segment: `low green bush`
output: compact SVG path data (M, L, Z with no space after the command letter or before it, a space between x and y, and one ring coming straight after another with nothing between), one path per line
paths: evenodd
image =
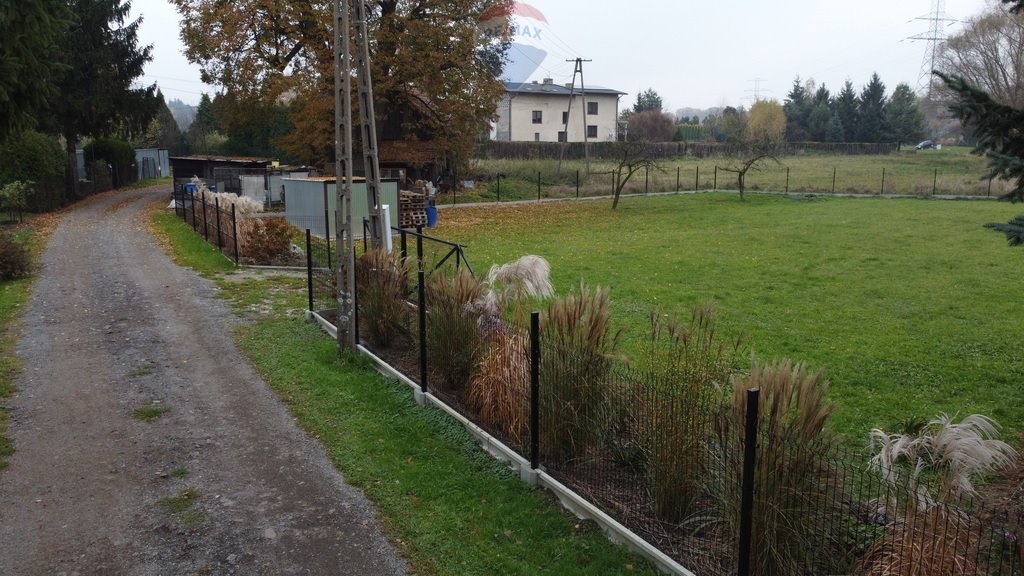
M10 136L0 144L0 156L3 160L0 164L0 186L18 181L34 183L26 196L27 209L34 211L47 211L57 209L65 203L65 182L67 167L67 158L56 138L32 131L26 131Z
M8 234L0 234L0 281L5 281L24 277L30 274L32 267L32 262L31 255L28 249Z

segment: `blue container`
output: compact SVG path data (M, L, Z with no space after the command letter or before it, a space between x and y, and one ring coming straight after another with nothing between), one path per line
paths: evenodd
M426 208L427 222L427 228L435 228L437 225L438 217L437 208L433 206L429 206Z
M190 195L194 195L197 191L198 187L196 184L190 183L184 184L184 192Z

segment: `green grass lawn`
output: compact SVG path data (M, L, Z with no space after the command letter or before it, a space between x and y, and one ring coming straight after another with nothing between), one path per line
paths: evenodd
M832 192L835 175L835 193L877 194L882 192L883 168L885 172L885 194L927 196L934 191L938 194L986 196L989 192L988 181L980 178L985 172L986 159L970 153L970 148L953 147L941 150L909 151L887 155L834 155L815 153L781 157L779 163L767 163L763 169L749 173L747 185L750 190L807 192ZM500 197L502 201L537 199L537 174L541 176L541 197L546 198L572 197L576 194L576 172L586 175L583 161L565 161L560 172L557 160L474 160L468 177L482 179L474 189L459 191L454 198L456 203L498 200L499 187L494 177L501 173ZM634 175L623 193L635 194L686 190L736 189L736 176L720 170L715 180L715 166L727 166L730 159L720 157L703 159L689 157L662 162L661 169ZM610 195L612 180L608 173L613 165L608 161L593 161L591 165L591 179L581 176L581 196ZM1005 182L993 181L991 193L997 196L1008 190ZM443 205L454 200L450 195L438 199Z
M363 490L378 509L378 516L389 537L420 575L553 575L658 574L655 570L623 548L610 543L591 523L581 522L562 510L549 494L522 483L509 469L486 455L463 428L440 411L416 406L409 388L384 378L361 359L339 360L335 343L303 316L306 298L304 278L253 279L227 274L212 264L204 247L188 238L195 233L177 219L158 212L151 220L178 263L199 269L219 283L221 292L239 314L250 319L238 332L238 343L306 431L322 443L349 483Z
M557 291L563 294L581 281L610 288L616 322L627 328L625 350L634 352L646 335L651 309L688 318L690 306L710 299L717 303L720 332L747 335L758 358L788 357L825 369L831 381L830 397L839 405L831 425L854 445L863 445L872 426L891 429L907 417L932 417L941 412L989 414L1004 425L1009 435L1024 431L1024 346L1020 341L1020 284L1024 267L1024 251L1007 248L1001 236L981 227L989 221L1005 222L1022 209L996 202L822 198L812 199L753 195L744 204L732 193L628 199L613 213L609 201L467 208L442 211L436 235L468 245L467 254L477 271L530 253L550 260Z

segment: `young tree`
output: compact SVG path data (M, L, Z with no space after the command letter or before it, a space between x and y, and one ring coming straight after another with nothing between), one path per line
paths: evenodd
M650 88L638 94L637 101L634 105L632 111L635 113L647 112L654 111L660 113L663 111L663 103L662 99L655 90Z
M633 140L644 140L652 142L664 142L671 141L675 133L675 124L671 115L655 110L649 110L640 112L635 112L630 115L628 121L628 139Z
M621 192L633 176L643 170L662 170L654 155L649 141L626 141L617 143L616 158L616 164L610 173L614 176L613 204L612 209L616 209L619 203Z
M382 0L371 3L368 25L379 130L428 139L441 155L457 162L467 157L483 125L492 118L505 86L498 80L511 38L479 33L477 23L484 13L508 12L512 0ZM207 0L171 0L182 15L182 36L189 59L202 67L204 79L221 85L244 107L258 100L270 106L286 94L290 100L291 135L278 141L283 149L308 162L325 162L334 156L333 78L333 2L325 0L211 2Z
M61 97L54 103L50 117L56 130L64 136L72 175L71 189L74 196L79 196L76 150L80 136L100 136L112 132L115 128L125 126L134 131L144 130L156 112L158 103L155 84L144 88L135 88L134 84L143 73L144 65L151 60L151 47L138 46L137 32L141 19L129 22L130 2L118 0L68 0L74 19L60 44L61 62L67 69L56 85Z
M738 144L743 142L747 121L747 114L744 108L726 107L723 111L720 121L720 128L724 141L731 144Z
M858 126L857 139L862 142L880 142L885 139L888 131L886 124L886 89L877 73L873 73L869 82L862 90L858 102Z
M59 95L54 86L54 79L65 71L58 59L58 42L67 27L69 14L63 0L33 0L35 1L4 2L0 15L0 142L11 132L35 126L39 115L45 111L51 99Z
M742 142L743 153L729 159L729 163L719 168L737 175L737 184L741 201L745 201L746 176L751 171L759 170L769 161L778 162L778 149L785 139L787 119L782 105L775 101L760 100L752 106Z
M921 141L925 132L923 115L918 105L918 98L908 84L900 83L895 89L886 109L886 121L889 131L889 137L901 143Z

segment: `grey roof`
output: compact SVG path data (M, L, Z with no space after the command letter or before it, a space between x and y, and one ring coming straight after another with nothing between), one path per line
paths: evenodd
M522 94L548 94L570 96L570 87L561 84L536 82L525 83L504 82L507 93ZM595 86L586 86L586 94L626 95L626 93L617 90ZM579 85L574 89L577 95L581 93Z

